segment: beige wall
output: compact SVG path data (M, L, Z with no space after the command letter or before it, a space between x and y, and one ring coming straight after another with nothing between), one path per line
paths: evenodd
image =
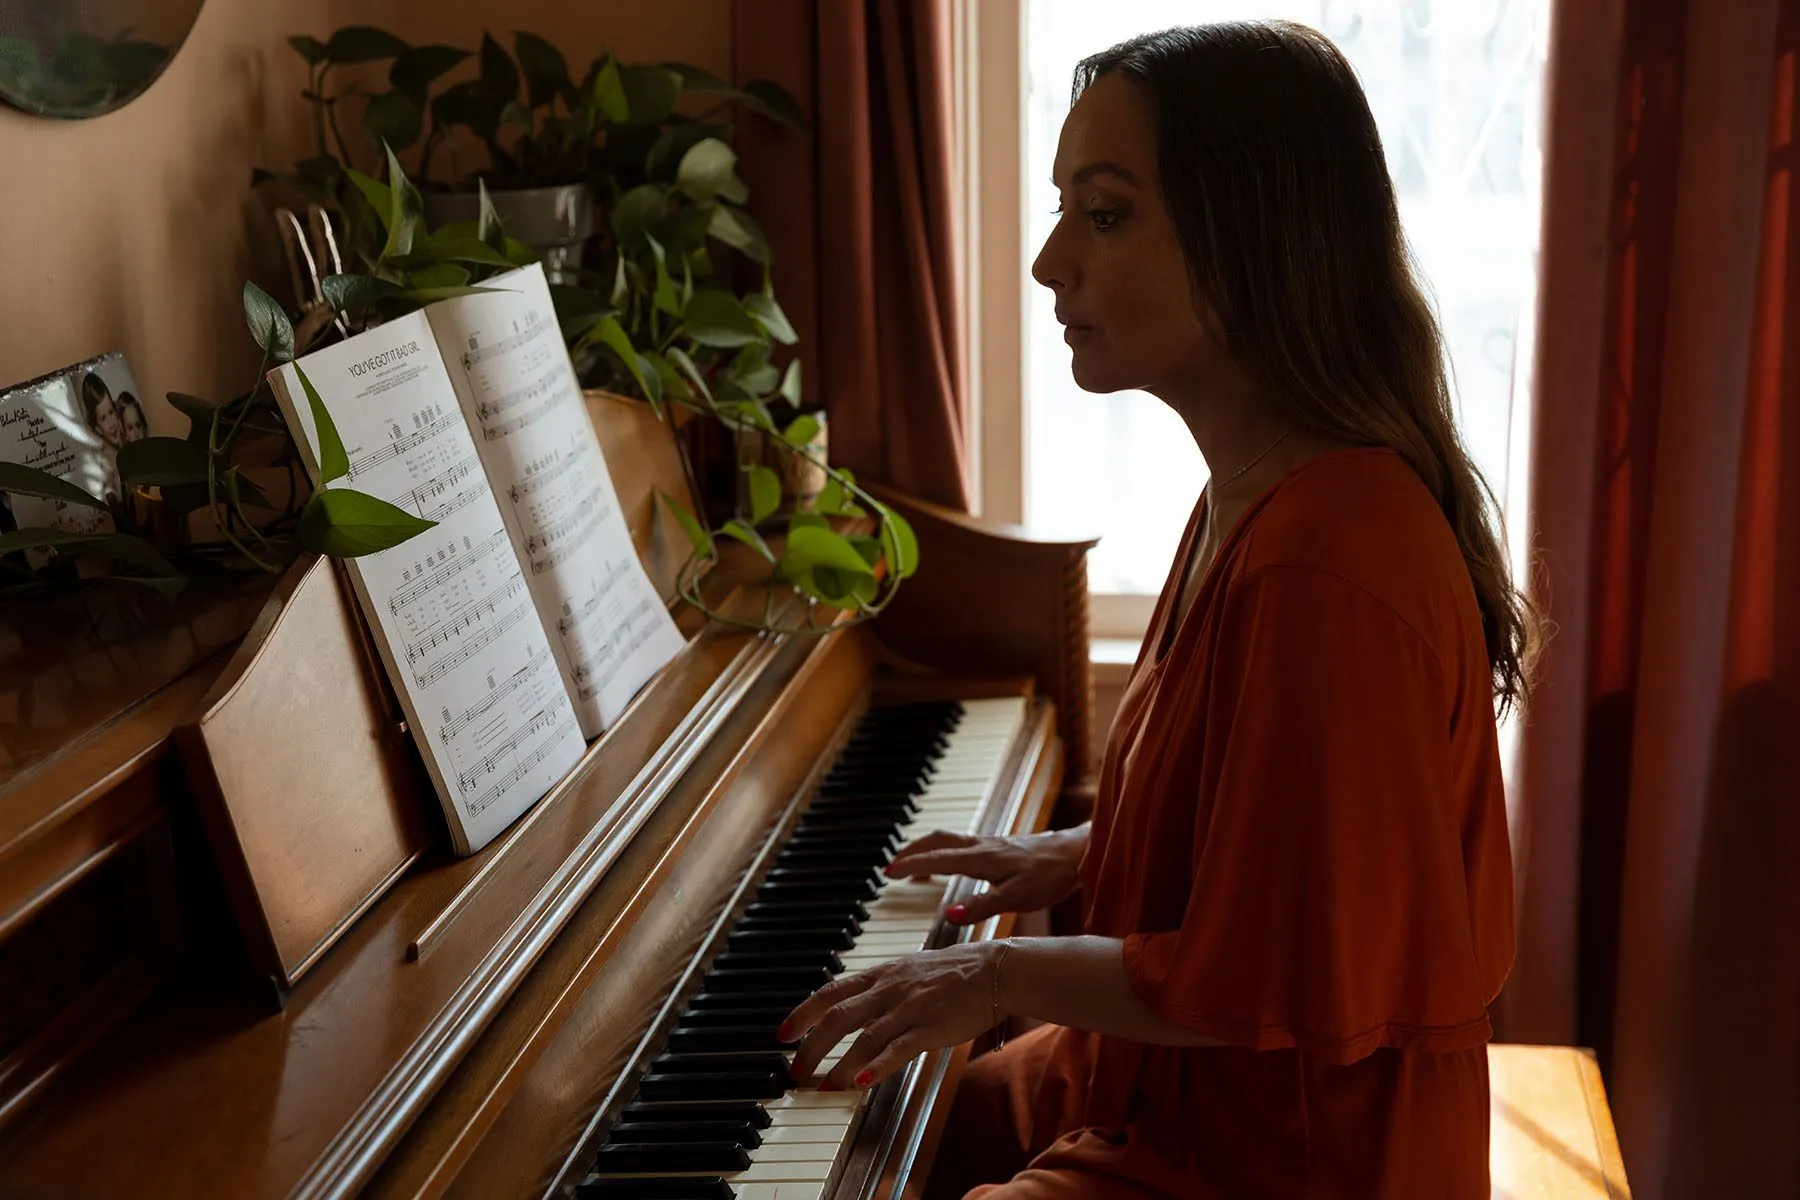
M283 41L292 32L321 36L350 22L379 24L414 42L443 41L474 48L485 22L504 43L515 28L538 32L557 44L578 70L604 42L626 60L676 59L729 75L731 0L659 0L654 4L601 4L571 0L209 0L192 35L167 72L142 98L118 112L86 122L51 121L0 108L0 386L112 349L124 349L139 378L154 433L181 433L187 423L162 400L168 390L220 396L246 388L257 361L241 319L239 292L246 276L285 296L278 244L263 203L247 189L252 166L283 167L309 151L300 62Z

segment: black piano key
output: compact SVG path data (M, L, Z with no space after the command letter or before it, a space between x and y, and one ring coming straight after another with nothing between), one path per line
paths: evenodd
M866 812L854 809L809 811L802 816L795 829L796 834L809 838L822 834L858 834L874 840L884 833L891 833L912 820L912 815L899 812Z
M643 1101L689 1103L723 1100L771 1100L780 1098L787 1090L777 1076L764 1072L710 1074L685 1072L671 1075L646 1075L640 1080L638 1095Z
M598 1175L689 1172L730 1173L748 1169L752 1162L746 1149L734 1142L646 1143L617 1143L609 1141L597 1151L593 1171Z
M807 815L834 818L849 813L871 818L882 817L895 821L918 816L920 806L912 796L896 797L863 793L848 793L843 795L817 798L806 810Z
M853 883L879 880L876 871L868 865L803 865L799 866L778 866L770 870L764 878L762 883L827 883L836 882Z
M772 1123L771 1114L757 1102L744 1101L691 1104L653 1104L635 1103L626 1107L620 1114L619 1123L704 1123L713 1122L746 1123L757 1129L768 1129Z
M779 881L760 884L755 894L755 903L779 903L785 901L832 900L847 898L859 901L873 900L882 886L873 878L866 877L855 881L823 882Z
M788 1007L749 1004L738 1006L696 1009L691 1007L685 1009L677 1022L676 1029L705 1029L730 1027L765 1026L772 1031L776 1029L793 1010Z
M797 930L811 930L823 927L841 930L853 937L861 935L861 923L848 913L836 914L802 910L784 914L771 910L754 917L740 918L732 932L745 934Z
M746 1149L755 1149L763 1143L756 1127L749 1122L708 1121L704 1122L637 1122L616 1124L609 1132L609 1141L630 1144L681 1142L734 1143Z
M727 937L727 953L760 953L815 950L829 952L847 951L855 945L855 937L846 927L821 925L781 930L733 930Z
M688 1008L696 1012L757 1010L781 1008L786 1010L783 1015L795 1008L815 989L803 989L780 995L756 992L721 992L701 991L688 1000Z
M743 1024L696 1027L678 1027L670 1033L667 1045L670 1051L682 1054L700 1054L715 1055L779 1050L782 1044L776 1039L776 1030L784 1014L773 1023L747 1022Z
M659 1178L643 1176L615 1178L596 1174L580 1182L576 1188L576 1200L735 1200L737 1192L719 1176L705 1177L696 1176Z
M787 1059L779 1050L772 1049L767 1051L726 1054L690 1054L665 1052L652 1061L649 1068L650 1075L703 1074L715 1075L732 1074L768 1074L780 1081L784 1089L791 1089L795 1084L790 1074Z
M733 970L710 969L703 978L703 989L716 993L752 993L783 996L799 992L802 996L830 982L832 976L829 970L821 966Z
M798 915L814 914L832 919L850 919L859 925L869 919L868 910L862 902L848 900L827 902L815 900L777 903L754 902L747 907L739 924L744 920L754 920L767 917L790 917Z
M892 860L893 854L884 844L870 843L859 845L835 845L827 843L817 843L798 847L789 847L776 856L774 864L779 867L850 867L877 868Z
M866 831L825 830L806 833L796 832L788 840L786 849L797 852L826 851L839 853L860 852L882 852L890 856L899 849L902 840L895 828Z
M712 964L712 969L728 971L795 968L803 969L822 966L833 976L843 973L843 965L837 954L828 949L810 949L770 951L732 950L719 956Z

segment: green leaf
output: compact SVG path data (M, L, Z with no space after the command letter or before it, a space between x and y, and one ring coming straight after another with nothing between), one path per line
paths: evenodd
M393 34L373 27L358 26L341 29L332 35L327 46L328 59L335 65L348 65L394 58L404 54L409 48L408 44Z
M807 127L806 117L797 100L789 93L778 85L768 81L756 80L746 84L742 90L749 98L750 106L757 111L796 131L804 132Z
M33 527L28 527L0 535L0 555L20 550L74 547L90 550L147 570L160 577L180 578L180 571L169 563L153 545L141 538L125 534L85 534L73 531Z
M570 85L566 60L557 48L542 38L528 32L515 32L514 53L526 79L529 105L534 109L550 103Z
M482 92L497 108L517 99L520 85L519 72L512 59L501 45L488 34L484 34L480 50L480 84Z
M733 538L752 548L767 561L771 563L776 562L776 557L763 538L754 528L735 518L726 522L721 528L720 532Z
M731 91L735 90L730 83L715 74L693 65L676 61L665 61L659 65L680 75L683 88L690 91L705 92Z
M408 95L418 107L423 108L430 84L454 68L470 56L468 51L444 45L427 45L410 49L396 58L389 74L389 82L392 87Z
M813 414L801 414L782 433L783 439L798 450L808 448L821 429L821 422Z
M608 53L594 79L592 94L594 104L608 121L617 124L624 124L630 117L630 106L617 62Z
M881 520L880 536L891 570L900 578L910 577L916 570L918 563L918 548L916 536L908 523L901 515L885 505L877 507Z
M407 280L409 294L415 298L420 291L460 287L467 284L471 277L469 270L453 262L443 262L417 269L408 273Z
M612 216L612 229L622 244L646 235L650 229L663 221L668 210L668 193L665 187L655 184L641 184L624 193L615 204Z
M291 361L295 350L294 335L291 323L281 306L252 282L246 280L242 293L243 305L248 326L256 343L275 362Z
M813 506L814 511L829 516L843 515L846 492L840 480L834 476L828 476L826 482L815 499Z
M645 161L645 171L651 179L666 182L673 182L681 159L693 145L708 137L723 137L728 131L724 127L698 121L683 121L672 125L661 133L652 145Z
M768 467L754 464L743 468L748 476L748 490L750 495L752 523L760 523L769 517L779 506L782 492L779 477Z
M679 347L672 347L667 350L666 358L693 387L697 393L709 400L711 399L711 390L691 358Z
M533 123L532 112L525 104L517 100L507 101L500 111L498 120L502 126L511 125L517 127L527 135L531 134Z
M371 96L368 100L363 117L365 132L376 145L385 145L392 149L406 149L417 143L423 133L423 115L415 101L404 92L397 89Z
M511 264L504 254L496 250L478 238L445 236L441 235L424 239L413 254L391 261L390 265L404 271L415 271L421 268L455 261L496 266L510 269Z
M621 83L627 102L627 115L613 120L641 127L659 125L673 113L682 89L682 77L674 71L651 65L629 65L618 70Z
M872 567L878 562L884 551L881 542L876 538L860 535L851 535L846 539L865 561Z
M477 225L477 240L500 255L502 261L506 261L506 239L501 222L485 184L485 179L478 178L479 215Z
M345 449L331 417L316 389L303 369L296 362L295 369L308 401L319 447L318 457L320 472L318 481L321 486L348 474L349 466Z
M632 375L640 390L653 406L660 405L662 394L660 379L653 370L646 373L642 365L642 356L638 354L627 333L616 317L609 314L600 321L596 329L590 336L594 339L612 349Z
M791 406L798 407L801 402L801 364L799 359L795 359L789 363L781 383L779 393Z
M714 237L743 253L754 261L767 265L772 262L773 253L764 231L746 212L721 204L712 209L708 232Z
M177 392L169 392L167 398L172 407L187 417L195 428L209 426L219 405L205 398Z
M311 66L326 60L329 52L327 45L312 36L298 35L286 39L288 44Z
M496 131L501 103L491 101L485 94L479 81L470 80L453 85L431 100L431 109L434 119L439 127L465 126L482 139L491 138Z
M359 314L384 299L402 294L402 288L387 280L361 275L339 274L326 277L321 284L322 290L336 312L347 314Z
M814 511L802 510L794 512L789 518L788 526L790 538L794 529L805 527L819 528L830 530L830 524L825 517Z
M345 173L364 196L382 224L384 233L391 233L388 226L393 205L392 190L387 184L376 180L352 168L346 168Z
M433 527L436 523L416 516L384 500L349 488L329 488L316 491L302 511L299 526L300 541L307 549L337 557L358 557L391 548Z
M686 335L702 345L724 348L738 347L761 340L763 330L746 313L737 298L724 290L704 289L695 292L681 314Z
M464 284L458 285L426 286L411 288L401 293L404 297L422 304L429 304L443 300L472 295L487 294L505 290Z
M716 138L706 138L698 142L683 155L677 170L677 186L694 200L707 201L719 197L740 205L747 198L748 190L735 173L736 154L726 143Z
M700 524L684 505L659 489L655 494L675 517L692 545L697 555L704 557L712 557L716 555L716 549L711 536Z
M14 463L0 461L0 491L60 501L64 503L105 510L107 505L80 488L46 472Z
M665 250L655 238L645 235L654 257L656 279L652 302L658 310L679 317L683 311L683 306L675 291L672 280L667 269Z
M205 481L208 477L208 457L203 449L183 439L170 437L147 437L137 441L123 444L116 455L118 472L122 483L137 485L172 485Z
M783 558L795 566L811 569L824 565L851 574L872 575L873 569L844 537L827 527L807 524L796 528L791 524Z
M800 587L824 602L843 609L854 609L872 601L878 589L877 581L873 577L844 571L834 567L821 565L814 568L798 582Z
M416 235L423 227L423 201L417 189L406 176L391 146L386 148L390 194L388 238L382 253L382 259L404 255L411 252Z
M773 297L760 293L752 293L743 299L743 308L775 340L785 345L795 344L799 338L785 314Z

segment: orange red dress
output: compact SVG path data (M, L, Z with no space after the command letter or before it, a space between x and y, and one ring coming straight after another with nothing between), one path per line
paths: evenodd
M1513 959L1511 866L1488 661L1472 584L1451 531L1431 495L1403 460L1385 449L1324 454L1291 471L1248 510L1223 542L1185 617L1172 613L1199 530L1197 506L1111 731L1082 879L1086 932L1123 939L1125 968L1140 999L1164 1019L1224 1043L1223 1047L1160 1046L1046 1026L969 1065L945 1138L931 1194L1002 1200L1125 1197L1485 1198L1488 1194L1487 1011Z

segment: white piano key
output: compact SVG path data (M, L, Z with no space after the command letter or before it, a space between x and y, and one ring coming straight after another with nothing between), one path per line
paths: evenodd
M824 1190L823 1181L800 1182L788 1181L775 1183L757 1182L753 1183L733 1182L737 1200L821 1200Z

